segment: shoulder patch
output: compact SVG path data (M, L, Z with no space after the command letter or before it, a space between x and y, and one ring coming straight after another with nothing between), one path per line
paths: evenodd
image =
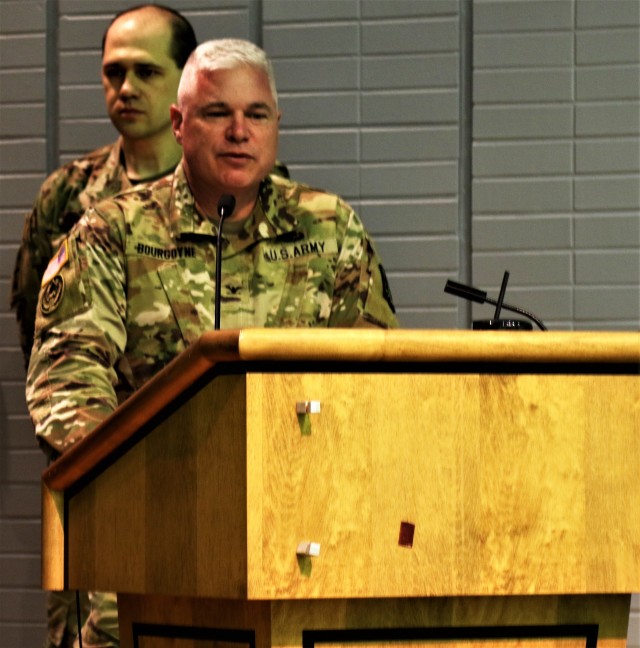
M64 278L60 275L55 275L48 283L42 292L41 307L42 312L44 315L48 315L54 312L58 307L62 299L64 288Z
M43 276L41 285L44 286L51 281L51 279L57 275L60 270L69 260L68 247L68 241L65 239L54 257L50 261Z

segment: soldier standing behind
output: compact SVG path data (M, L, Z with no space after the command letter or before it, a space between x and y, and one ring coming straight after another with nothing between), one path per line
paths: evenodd
M27 378L27 400L40 442L60 454L87 435L118 406L117 390L131 394L206 331L214 328L216 239L222 236L221 328L266 327L396 327L397 321L381 261L356 212L338 196L268 174L275 164L280 116L272 67L263 51L247 41L227 39L201 44L188 59L179 87L177 104L171 107L172 128L184 154L173 175L99 203L87 211L64 242L46 270L38 306L35 341ZM94 603L83 633L91 633L87 646L117 646L117 627L112 625L115 596ZM222 195L235 197L235 209L220 233L217 207ZM110 638L110 643L92 643L97 636Z
M102 43L102 81L109 118L121 135L118 140L71 162L50 175L42 185L31 213L27 216L13 276L11 306L16 309L22 351L27 365L32 347L37 299L42 277L50 258L86 208L95 202L129 188L137 183L156 179L172 172L181 157L181 148L173 136L168 106L175 101L182 68L197 43L193 28L181 14L162 5L140 5L117 14L105 32ZM78 630L75 592L53 592L48 594L47 606L48 626L47 648L72 646ZM88 612L87 595L82 593L81 602L85 618Z
M27 364L31 350L38 293L45 268L67 233L88 207L96 201L130 188L136 183L156 179L172 172L181 157L181 149L172 134L168 107L175 99L182 68L197 43L192 26L181 14L161 5L141 5L117 14L106 30L102 44L102 81L109 118L121 135L118 140L71 162L51 174L42 185L32 211L27 217L13 275L11 306L16 310L22 350Z

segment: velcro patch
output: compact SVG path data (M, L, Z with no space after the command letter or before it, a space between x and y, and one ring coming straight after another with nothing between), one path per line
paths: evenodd
M286 244L278 243L273 244L265 243L262 249L262 253L265 261L270 262L276 262L293 260L300 257L315 256L320 257L337 254L337 243L335 239L330 239L326 240L304 240Z
M65 239L54 257L50 261L46 269L42 279L42 286L44 286L51 281L51 279L57 275L62 267L67 263L69 259L67 238Z

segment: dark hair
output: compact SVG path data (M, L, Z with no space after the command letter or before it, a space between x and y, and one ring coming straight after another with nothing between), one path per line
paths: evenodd
M169 54L176 64L179 69L183 68L190 54L197 47L197 41L193 28L187 19L179 12L169 7L159 4L142 4L121 11L114 16L104 33L102 40L102 53L104 56L105 45L108 32L114 22L122 16L143 9L152 8L168 14L172 32L172 40L169 49Z

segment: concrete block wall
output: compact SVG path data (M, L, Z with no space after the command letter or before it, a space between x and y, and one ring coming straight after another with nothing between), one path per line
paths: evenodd
M637 177L640 170L640 3L635 0L539 0L535 2L474 1L473 78L473 282L497 291L504 269L511 270L509 301L527 306L555 329L636 329L640 313L640 185Z
M273 59L283 113L280 155L296 178L341 194L356 207L376 241L385 262L403 327L451 328L468 326L469 306L442 292L447 278L457 278L497 293L504 269L512 272L507 301L530 308L555 329L637 329L640 321L639 55L638 38L640 1L634 0L173 0L170 4L185 13L194 24L199 40L226 35L249 38L263 45ZM12 313L8 311L9 281L23 219L47 170L116 137L105 113L99 78L99 41L111 15L139 0L0 0L0 648L39 645L43 636L44 600L39 590L39 475L44 463L34 441L23 398L24 375ZM629 646L640 648L640 608L634 598ZM486 317L492 311L479 307L472 315Z
M39 588L40 556L40 512L38 476L44 466L42 454L34 444L32 428L25 414L24 397L24 370L20 355L14 315L8 311L9 282L25 211L42 181L46 168L46 108L45 103L46 11L45 2L28 1L0 2L0 400L0 644L3 648L42 645L44 600Z

